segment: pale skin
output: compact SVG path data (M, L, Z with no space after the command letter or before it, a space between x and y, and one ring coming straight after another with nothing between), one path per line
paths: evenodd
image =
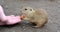
M0 4L0 18L1 22L0 20L0 25L11 25L21 22L21 20L25 17L23 16L18 16L12 15L6 16L4 12L3 8Z

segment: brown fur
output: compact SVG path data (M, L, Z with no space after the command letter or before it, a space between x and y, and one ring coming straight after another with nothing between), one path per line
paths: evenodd
M41 27L47 23L48 21L48 16L46 11L42 9L34 9L30 7L24 7L26 8L22 9L23 11L21 12L27 16L23 19L26 20L30 20L28 21L36 24L37 25L33 27ZM26 11L23 9L28 9ZM28 11L31 9L32 9L32 11ZM30 12L32 13L29 13Z

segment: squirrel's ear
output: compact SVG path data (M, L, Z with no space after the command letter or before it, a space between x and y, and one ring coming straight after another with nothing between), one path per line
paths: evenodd
M3 11L3 9L1 5L0 6L0 11Z

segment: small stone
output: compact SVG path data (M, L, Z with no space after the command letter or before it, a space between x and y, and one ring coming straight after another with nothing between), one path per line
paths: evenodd
M59 32L58 30L57 32Z
M11 31L14 32L16 31Z
M2 3L4 2L3 0Z
M6 4L5 8L8 9L8 6Z
M25 28L25 26L22 27Z
M47 32L48 32L48 30L44 30Z
M25 28L24 30L26 30Z

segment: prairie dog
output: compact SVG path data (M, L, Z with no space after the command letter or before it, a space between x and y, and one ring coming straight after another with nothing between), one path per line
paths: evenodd
M42 9L34 9L31 7L23 7L22 10L22 14L25 14L25 18L22 20L27 20L32 23L35 23L36 25L37 26L33 26L38 28L41 27L47 23L48 21L48 15L46 11Z

